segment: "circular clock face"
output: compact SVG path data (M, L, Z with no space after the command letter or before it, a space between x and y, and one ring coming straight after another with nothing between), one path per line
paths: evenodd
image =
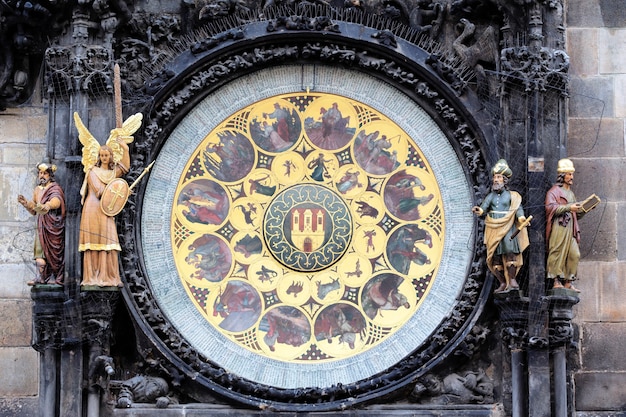
M155 297L168 319L194 348L231 372L253 381L281 387L321 386L358 381L388 368L420 345L451 310L464 281L465 267L470 258L471 214L466 201L471 201L462 169L444 134L421 108L385 84L372 79L369 86L383 96L356 94L349 82L337 87L331 77L317 92L296 91L270 95L272 81L277 89L283 89L279 68L265 72L271 81L265 91L246 94L247 82L241 79L220 95L210 96L189 113L169 137L159 156L146 191L141 222L145 262ZM352 87L357 91L363 87L354 80ZM317 70L330 75L335 69Z

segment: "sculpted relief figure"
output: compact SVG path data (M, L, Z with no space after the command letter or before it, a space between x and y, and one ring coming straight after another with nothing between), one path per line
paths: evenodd
M492 186L491 191L485 198L480 206L474 206L471 211L478 216L486 215L484 242L487 248L487 266L501 284L495 291L497 293L519 288L516 276L523 263L522 253L529 244L528 236L526 228L529 222L524 215L520 194L509 190L507 185L512 173L506 161L501 158L492 169Z
M139 375L122 382L117 401L117 408L130 408L135 403L154 403L157 408L166 408L169 404L177 402L173 398L168 396L169 391L169 387L167 383L163 378L149 376Z
M74 118L80 141L83 145L82 156L85 177L81 190L83 209L80 223L79 250L83 255L82 286L122 286L118 263L118 255L121 250L114 217L119 211L110 210L114 202L116 206L127 198L127 194L122 195L122 190L106 187L127 173L130 167L129 145L134 140L132 135L138 130L142 122L142 115L138 113L129 117L121 126L111 130L110 135L105 145L101 146L84 125L76 112Z
M65 268L64 261L65 233L65 199L63 190L59 184L55 182L54 174L57 169L56 165L42 163L37 166L38 174L37 186L35 187L32 200L28 200L22 194L18 195L18 202L27 209L30 214L36 216L37 228L34 246L34 257L36 265L36 277L34 281L29 282L29 285L42 284L63 284Z
M493 382L488 378L482 370L478 372L468 372L462 375L455 373L449 374L442 379L436 376L429 374L422 378L416 385L410 396L411 399L421 403L430 404L448 405L453 404L489 404L494 402L494 392Z
M578 224L578 219L583 217L585 213L594 208L601 200L594 194L582 202L577 202L571 187L573 185L575 168L571 160L562 158L558 163L557 170L557 181L547 192L545 202L546 216L547 268L547 278L554 280L553 288L566 288L574 291L581 292L571 284L576 279L577 269L580 257L579 245L580 241L580 232Z

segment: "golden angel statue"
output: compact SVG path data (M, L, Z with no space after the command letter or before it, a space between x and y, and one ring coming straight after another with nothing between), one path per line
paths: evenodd
M120 178L128 172L130 167L129 144L133 142L133 134L140 128L143 117L140 113L132 115L118 127L112 129L105 145L101 146L85 126L77 113L73 114L82 148L82 161L85 177L80 193L83 206L80 224L79 251L84 253L81 286L98 286L102 287L122 285L119 270L118 255L121 250L114 217L122 208L128 197L128 185Z

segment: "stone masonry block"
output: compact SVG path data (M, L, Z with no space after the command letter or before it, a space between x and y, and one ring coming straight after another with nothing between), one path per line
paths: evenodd
M616 75L614 80L615 84L615 89L614 93L615 101L615 108L614 113L616 117L626 118L626 96L625 98L623 92L626 87L626 74L622 75ZM626 73L626 62L623 71Z
M581 253L581 261L604 261L611 262L617 260L617 244L616 235L617 231L616 204L609 201L607 202L605 198L601 204L594 210L586 214L579 222L581 233L580 249ZM577 194L577 197L581 200L589 194Z
M621 217L618 222L617 227L617 257L619 261L626 261L626 223L623 217ZM617 203L616 213L624 213L626 209L626 202Z
M610 28L622 28L626 26L626 12L625 12L623 0L599 0L601 14L603 22L603 26Z
M600 293L601 283L598 277L598 270L603 263L599 262L580 262L578 270L578 279L575 284L577 288L581 290L580 299L579 303L573 307L574 315L574 321L579 324L587 322L596 322L600 320L600 310L601 300Z
M567 49L570 59L570 74L580 76L593 76L598 75L598 42L597 29L567 29Z
M591 157L607 157L622 156L626 155L625 151L624 136L624 120L615 118L570 118L568 121L568 131L567 148L570 156Z
M626 29L601 29L597 34L599 63L599 70L600 74L624 74L626 65Z
M2 182L0 182L0 195L4 196L0 210L0 221L16 222L15 221L33 222L34 226L34 217L16 201L19 194L23 195L29 200L33 198L33 192L35 185L35 171L22 168L2 166L0 169L0 178L2 178Z
M35 275L34 260L32 264L21 263L13 264L0 264L0 279L3 284L0 288L0 299L30 299L30 293L31 287L27 286L27 282L33 279Z
M4 226L0 225L0 264L6 265L11 264L17 264L32 265L32 271L34 274L33 246L36 227L34 223L25 223L17 227L13 226Z
M568 27L606 27L613 28L626 26L626 13L624 13L624 7L623 0L567 0L567 23Z
M624 387L626 383L626 373L614 372L599 373L592 372L588 373L582 373L575 375L576 394L575 403L575 407L577 411L608 411L621 409L626 402L626 391Z
M573 187L574 192L578 198L583 199L592 193L596 194L606 202L616 203L626 201L626 187L623 186L623 178L619 173L626 172L626 158L585 158L571 157L576 169L575 180Z
M43 160L46 150L45 142L41 141L36 143L19 145L3 146L2 163L5 166L22 166L27 167L30 171L31 175L34 175L37 164Z
M626 356L623 355L623 347L626 342L626 323L613 323L599 322L597 323L586 323L582 325L582 370L593 372L603 371L626 372Z
M19 115L8 114L10 115L4 115L0 119L0 143L9 143L22 142L26 143L29 136L28 133L28 124L21 121Z
M0 348L0 369L2 369L3 381L0 385L0 398L21 397L36 396L38 393L38 384L39 366L38 353L30 347L14 348Z
M626 263L621 262L615 263L603 263L598 273L600 302L599 304L600 320L604 322L622 322L621 325L624 326L623 322L626 315L626 305L623 299L623 289L626 285ZM621 335L626 335L626 327L617 327L616 329L622 331ZM622 354L622 360L625 360Z
M566 22L568 27L580 27L584 28L595 27L599 27L603 26L603 19L601 11L600 0L568 0L567 5Z
M597 118L604 117L613 117L614 111L614 82L613 77L607 76L591 77L583 78L572 76L570 86L569 117L593 117Z
M29 300L24 300L0 299L0 311L2 311L3 320L0 323L0 346L9 347L19 347L30 346L31 341L32 323L32 302Z
M578 273L579 279L575 285L581 290L580 301L575 307L576 321L582 324L592 322L611 322L616 323L622 321L626 314L626 305L623 301L623 289L626 284L626 262L580 262Z
M28 120L29 128L28 132L29 136L28 135L29 142L38 142L42 140L45 141L47 136L48 128L48 113L43 113L41 114L33 114L28 116Z

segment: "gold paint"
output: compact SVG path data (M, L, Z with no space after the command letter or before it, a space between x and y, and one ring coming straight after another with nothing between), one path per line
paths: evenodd
M435 280L442 256L444 219L440 189L428 163L415 143L400 127L378 110L344 97L307 91L268 98L242 109L222 123L202 140L179 180L171 220L172 242L177 270L190 298L207 321L233 342L255 353L283 361L318 362L346 358L373 348L399 329L417 310ZM343 201L343 205L330 205L325 201L303 201L294 203L293 208L313 213L309 220L326 227L315 235L295 232L290 206L270 215L275 220L285 216L280 230L284 238L279 246L270 248L264 235L266 211L280 194L291 187L298 192L304 184L326 188ZM294 269L273 256L282 250L280 245L292 251L294 256L323 256L327 253L343 254L321 270ZM345 209L350 211L351 231L339 230L324 223L338 215L345 219ZM346 248L328 248L337 235L351 237Z

